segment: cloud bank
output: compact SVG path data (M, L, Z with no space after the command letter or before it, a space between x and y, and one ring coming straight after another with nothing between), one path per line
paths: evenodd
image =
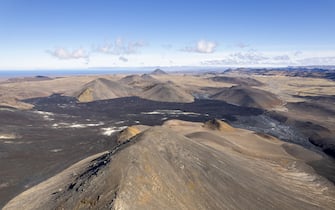
M45 51L51 56L60 60L78 60L71 62L75 65L81 64L100 66L130 66L157 65L178 66L183 65L202 66L232 66L255 67L260 66L264 67L269 66L293 66L316 65L335 65L335 58L333 51L324 52L306 51L277 51L266 51L262 52L252 48L248 45L243 43L238 43L232 48L225 49L230 50L235 49L236 51L217 51L217 43L212 41L204 40L200 40L195 43L180 50L180 48L173 48L173 44L158 45L164 51L150 54L141 53L141 49L148 45L142 41L126 41L120 38L111 42L106 42L103 44L91 47L87 50L81 47L73 49L61 47ZM197 53L195 54L188 54L183 52ZM69 62L61 62L66 64L70 66Z
M75 60L84 59L86 62L86 64L89 64L91 55L98 54L105 54L119 56L114 58L124 63L128 62L128 57L123 55L139 54L141 48L145 47L147 44L143 41L133 41L127 42L120 38L113 40L113 43L107 42L96 47L93 47L88 51L82 48L79 48L72 50L62 47L51 50L46 50L46 52L52 56L61 60ZM97 56L92 56L95 57Z
M70 59L85 59L85 60L89 59L89 54L83 48L79 48L72 51L65 48L57 48L53 50L47 50L47 54L48 53L53 56L59 59L67 60Z
M254 50L252 50L245 52L241 52L231 53L225 56L222 56L222 59L211 59L205 60L201 62L202 65L215 66L298 66L321 65L335 65L335 56L323 56L315 57L311 56L300 57L304 53L299 51L299 53L296 52L284 54L279 54L272 55L259 52Z
M335 65L335 56L330 56L328 57L313 57L301 59L298 60L298 62L303 64L306 65Z
M232 53L228 55L223 57L222 59L206 60L202 62L201 63L201 64L206 65L218 65L233 66L260 65L292 65L296 63L291 59L290 55L283 54L285 55L278 55L272 56L264 55L263 53L253 50L249 50L251 51L244 52L240 52Z
M125 42L123 39L119 38L115 40L114 41L113 43L107 42L95 48L94 51L97 52L106 54L119 55L126 55L139 53L139 50L145 46L146 46L146 43L143 41L137 41Z

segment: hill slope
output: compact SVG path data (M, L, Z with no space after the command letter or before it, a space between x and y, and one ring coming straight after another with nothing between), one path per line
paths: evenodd
M211 96L212 99L221 100L222 100L235 105L251 107L257 108L268 109L278 106L282 104L282 101L275 95L269 92L262 90L254 88L242 86L234 86L230 88L222 88L222 90L215 94Z
M155 83L159 83L159 81L151 76L147 74L142 74L144 75L130 75L126 76L119 80L122 84L124 84L137 87L144 87L155 84Z
M261 86L264 84L257 80L249 77L236 77L218 76L217 76L209 78L213 81L220 82L222 82L229 83L246 86Z
M75 97L81 102L88 102L98 100L110 99L122 97L131 96L134 92L134 90L127 86L121 84L117 82L102 78L98 78L86 84L78 91L77 91L72 95Z
M187 103L195 101L193 96L174 84L168 83L159 83L147 88L141 95L140 93L140 97L147 99L156 101L173 102L178 102Z
M164 71L160 69L155 69L154 71L149 74L156 75L164 75L168 74Z
M334 209L335 203L335 190L333 185L315 173L304 161L321 159L319 155L297 146L281 142L275 138L256 134L250 131L240 129L236 131L215 131L204 128L202 124L176 121L167 123L162 127L155 127L143 132L129 142L125 142L111 152L89 158L80 162L52 178L22 193L7 204L4 209L17 209L23 206L27 209L191 209L319 209ZM290 154L285 150L290 147ZM303 152L304 156L295 155Z

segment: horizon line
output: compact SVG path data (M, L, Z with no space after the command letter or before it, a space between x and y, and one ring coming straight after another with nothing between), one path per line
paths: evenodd
M96 66L98 67L76 68L0 68L0 71L54 71L65 70L63 71L70 70L107 70L105 71L112 70L120 70L129 71L133 70L156 69L168 69L172 70L172 69L176 70L179 69L184 70L186 69L191 70L191 68L194 68L194 70L205 69L218 69L216 68L225 69L233 69L248 68L252 69L265 68L271 69L276 68L290 68L307 67L311 68L312 67L316 68L321 67L325 68L325 67L329 68L330 67L335 67L335 65L299 65L267 66L189 66L185 65L187 66L138 66L124 67L120 66L110 67L102 67Z

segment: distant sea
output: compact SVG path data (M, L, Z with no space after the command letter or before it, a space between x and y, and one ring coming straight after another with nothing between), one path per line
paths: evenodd
M61 69L63 70L0 70L0 77L5 78L20 77L24 77L45 76L54 77L61 76L82 75L93 75L114 74L118 74L122 73L126 74L145 73L152 71L152 69L144 70L130 70L126 69L122 70L117 70L99 69L95 69L71 70L67 70Z

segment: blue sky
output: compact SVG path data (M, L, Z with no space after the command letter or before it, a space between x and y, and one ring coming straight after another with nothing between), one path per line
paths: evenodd
M278 1L272 0L195 0L191 1L173 0L144 0L140 1L120 0L55 0L51 1L43 0L0 0L0 69L58 69L100 67L180 66L275 66L298 65L335 65L335 0L284 0Z

